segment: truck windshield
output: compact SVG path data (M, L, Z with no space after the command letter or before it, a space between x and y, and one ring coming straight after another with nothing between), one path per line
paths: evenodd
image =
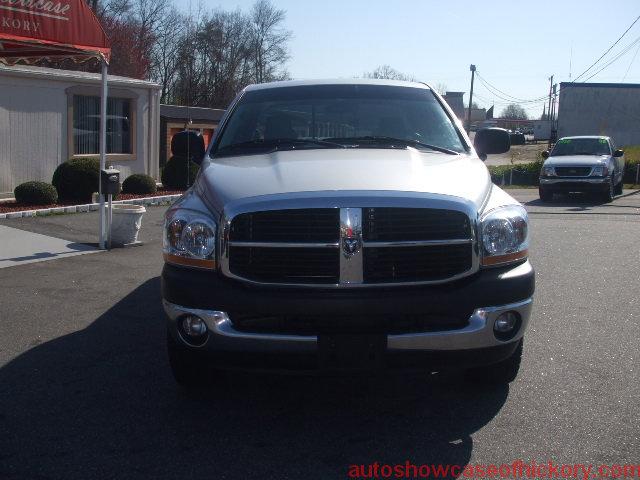
M355 85L324 85L281 87L250 91L244 95L234 110L212 154L216 156L256 154L275 150L292 149L346 148L415 148L421 151L433 151L455 154L466 152L465 146L458 132L430 89L381 85Z
M610 155L611 153L610 147L606 138L561 138L556 144L550 156L583 155Z

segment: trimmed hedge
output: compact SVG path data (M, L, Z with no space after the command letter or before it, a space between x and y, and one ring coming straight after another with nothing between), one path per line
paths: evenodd
M92 199L92 193L98 191L99 187L99 160L94 158L82 158L67 161L58 166L53 175L52 183L55 187L61 200L73 202L79 202L90 203Z
M498 185L502 185L504 177L505 184L524 185L539 185L539 176L543 162L541 159L536 161L527 163L511 165L488 166L489 171L493 182ZM513 169L513 174L510 173Z
M47 205L56 204L58 200L58 193L56 189L53 185L44 182L34 181L19 184L14 190L14 195L17 203L28 205Z
M199 166L195 163L183 157L173 156L169 160L164 167L161 178L164 188L180 190L190 187L194 182L199 170ZM189 164L188 169L187 168L187 163Z
M129 194L153 194L157 192L157 188L155 180L150 176L143 174L133 174L125 179L122 185L122 193Z

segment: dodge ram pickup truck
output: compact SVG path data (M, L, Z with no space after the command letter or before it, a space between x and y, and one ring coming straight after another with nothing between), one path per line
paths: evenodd
M463 367L476 379L502 383L512 381L518 373L534 290L534 271L528 259L529 237L528 217L524 207L493 183L483 160L488 155L510 150L509 133L501 129L478 130L473 145L448 105L426 84L375 80L282 81L246 87L232 102L207 150L200 136L185 130L172 140L172 153L195 160L201 168L193 186L166 212L163 237L162 297L168 320L167 340L170 364L177 382L192 388L212 380L210 373L219 369L248 369L308 372L357 372L410 370L435 371Z

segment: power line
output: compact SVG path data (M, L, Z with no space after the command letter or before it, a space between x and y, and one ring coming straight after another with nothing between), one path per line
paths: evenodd
M622 83L625 80L630 70L630 69L634 62L639 50L640 50L640 44L639 44L626 71L621 81Z
M599 70L595 73L590 76L585 80L583 80L583 83L589 80L607 68L633 48L634 46L640 42L640 37L638 37L630 44Z
M625 31L599 58L584 71L579 75L575 78L574 82L584 75L590 70L620 42L620 41L628 32L640 19L640 14Z
M524 104L531 103L537 103L544 99L547 99L547 95L532 99L522 99L509 94L499 89L493 85L478 73L477 74L478 78L486 89L495 96L509 102L514 103Z

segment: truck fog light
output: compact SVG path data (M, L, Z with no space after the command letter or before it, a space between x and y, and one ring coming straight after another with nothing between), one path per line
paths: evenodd
M508 311L500 314L494 323L494 332L497 338L501 340L507 340L516 335L520 322L520 315L514 311Z
M178 328L184 340L191 345L196 346L201 346L207 339L207 326L203 319L195 315L183 315L178 322Z

